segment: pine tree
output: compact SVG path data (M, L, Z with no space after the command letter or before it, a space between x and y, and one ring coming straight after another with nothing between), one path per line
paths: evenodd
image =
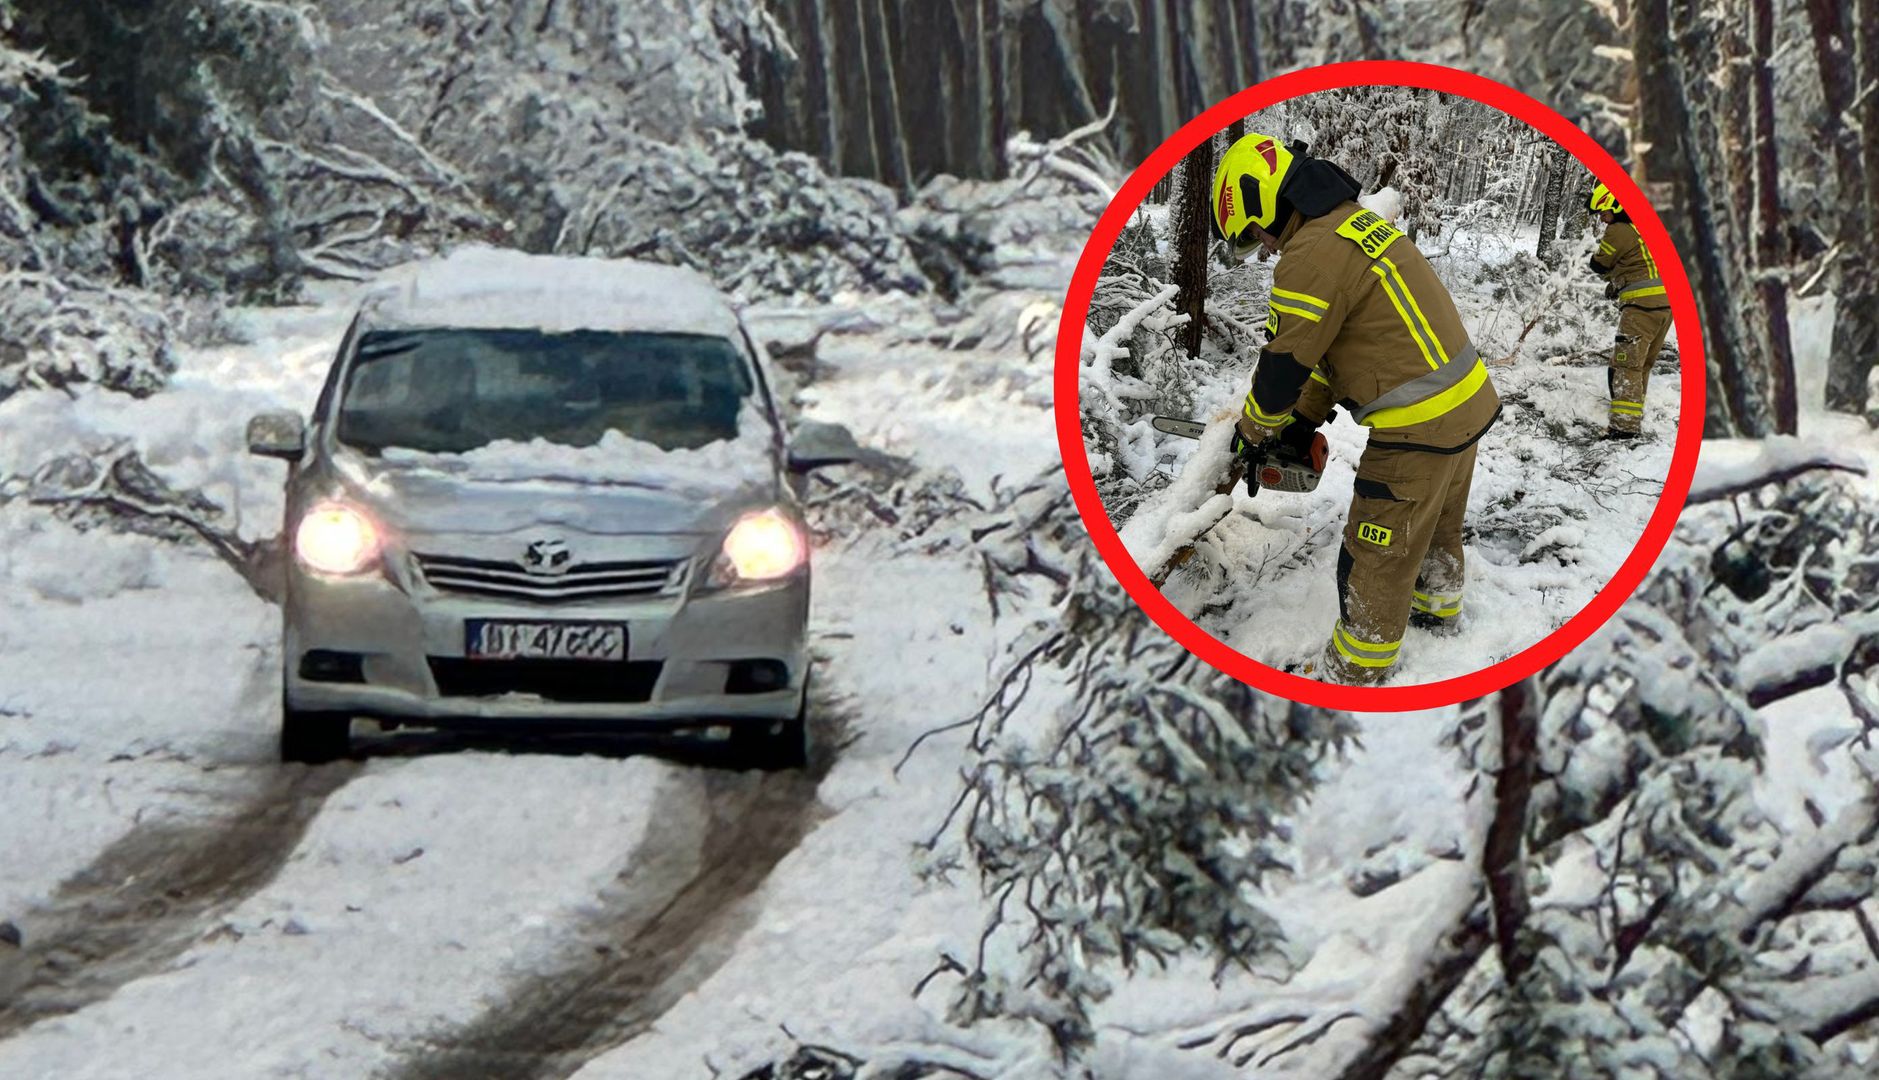
M1558 226L1567 190L1567 176L1572 167L1572 158L1563 148L1553 145L1547 157L1545 188L1540 213L1536 256L1549 265L1557 265L1557 260L1554 254L1557 240Z
M1085 1050L1094 1036L1090 1010L1110 992L1109 973L1199 950L1218 966L1285 968L1280 927L1250 898L1254 886L1292 861L1285 820L1310 795L1320 768L1351 746L1356 728L1348 716L1271 699L1202 663L1151 625L1100 564L1058 473L1002 494L998 507L953 526L984 558L995 606L1024 627L1007 653L993 689L970 722L979 759L951 816L928 846L940 852L962 843L992 904L977 956L945 958L940 968L961 974L950 1012L955 1022L1013 1016L1039 1022L1066 1054ZM1075 690L1056 708L1040 711L1025 704L1031 685L1060 679ZM1016 966L998 961L989 946L994 938L1016 945Z
M1805 4L1823 98L1820 139L1829 148L1836 193L1830 204L1837 242L1848 255L1837 260L1836 309L1826 391L1827 407L1857 413L1868 411L1870 379L1879 350L1879 276L1868 250L1879 211L1866 178L1879 173L1879 139L1855 126L1856 86L1870 86L1879 76L1879 33L1870 22L1877 11L1855 26L1853 5L1827 0L1810 0ZM1874 120L1869 99L1864 104L1868 124Z
M1181 346L1190 357L1198 357L1206 324L1206 307L1211 259L1210 185L1213 173L1213 139L1204 140L1185 156L1178 168L1170 208L1171 283L1180 288L1176 308L1190 320L1182 329Z

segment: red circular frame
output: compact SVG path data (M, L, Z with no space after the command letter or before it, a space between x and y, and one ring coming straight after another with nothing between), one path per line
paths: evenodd
M1260 690L1310 705L1348 710L1391 711L1439 707L1492 693L1551 664L1584 641L1630 597L1669 540L1688 494L1697 461L1705 408L1705 363L1698 313L1688 279L1677 257L1657 260L1678 333L1683 385L1677 440L1662 496L1637 545L1609 583L1576 615L1538 643L1488 668L1443 681L1398 687L1356 687L1325 683L1289 674L1247 657L1201 629L1162 595L1125 549L1100 500L1081 436L1078 374L1084 325L1099 273L1124 225L1155 183L1194 147L1241 117L1291 98L1318 91L1362 85L1391 85L1430 89L1469 98L1521 119L1562 146L1617 195L1652 249L1676 253L1669 234L1633 180L1590 136L1537 100L1489 78L1441 66L1407 61L1358 61L1321 66L1278 76L1231 96L1182 127L1133 172L1099 220L1075 268L1060 324L1053 379L1058 440L1073 498L1101 556L1127 592L1158 625L1203 661Z

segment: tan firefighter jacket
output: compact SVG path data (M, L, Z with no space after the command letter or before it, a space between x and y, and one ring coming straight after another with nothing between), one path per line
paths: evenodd
M1654 258L1642 241L1634 224L1628 221L1615 221L1608 226L1591 261L1592 270L1607 278L1612 288L1607 291L1624 307L1636 307L1646 310L1663 310L1670 305Z
M1283 429L1297 415L1314 426L1328 418L1333 402L1344 405L1356 421L1372 428L1370 446L1456 453L1473 444L1498 416L1500 401L1446 288L1410 240L1380 216L1348 200L1326 215L1291 224L1280 241L1280 258L1274 268L1268 328L1272 335L1261 356L1242 416L1267 429Z

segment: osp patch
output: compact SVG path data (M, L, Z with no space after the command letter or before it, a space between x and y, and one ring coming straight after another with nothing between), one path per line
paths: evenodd
M1359 522L1356 531L1358 539L1383 547L1390 546L1393 536L1393 530L1370 522Z

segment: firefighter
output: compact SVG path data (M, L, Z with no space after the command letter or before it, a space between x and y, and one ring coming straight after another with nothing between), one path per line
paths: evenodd
M1237 428L1236 454L1271 438L1302 451L1338 404L1371 430L1359 467L1337 567L1340 614L1324 651L1319 673L1329 681L1372 685L1390 676L1409 622L1443 633L1458 627L1464 578L1462 526L1479 441L1500 413L1499 398L1446 289L1416 246L1387 220L1357 204L1359 186L1343 169L1265 135L1251 133L1227 149L1213 181L1215 225L1237 259L1262 248L1276 255L1269 306L1271 336L1260 354Z
M1641 436L1644 404L1650 368L1664 345L1671 323L1669 304L1654 258L1643 243L1634 224L1606 186L1602 182L1594 187L1587 206L1607 226L1596 253L1591 256L1590 269L1607 280L1606 295L1620 305L1619 323L1608 372L1609 416L1607 439L1634 439Z

